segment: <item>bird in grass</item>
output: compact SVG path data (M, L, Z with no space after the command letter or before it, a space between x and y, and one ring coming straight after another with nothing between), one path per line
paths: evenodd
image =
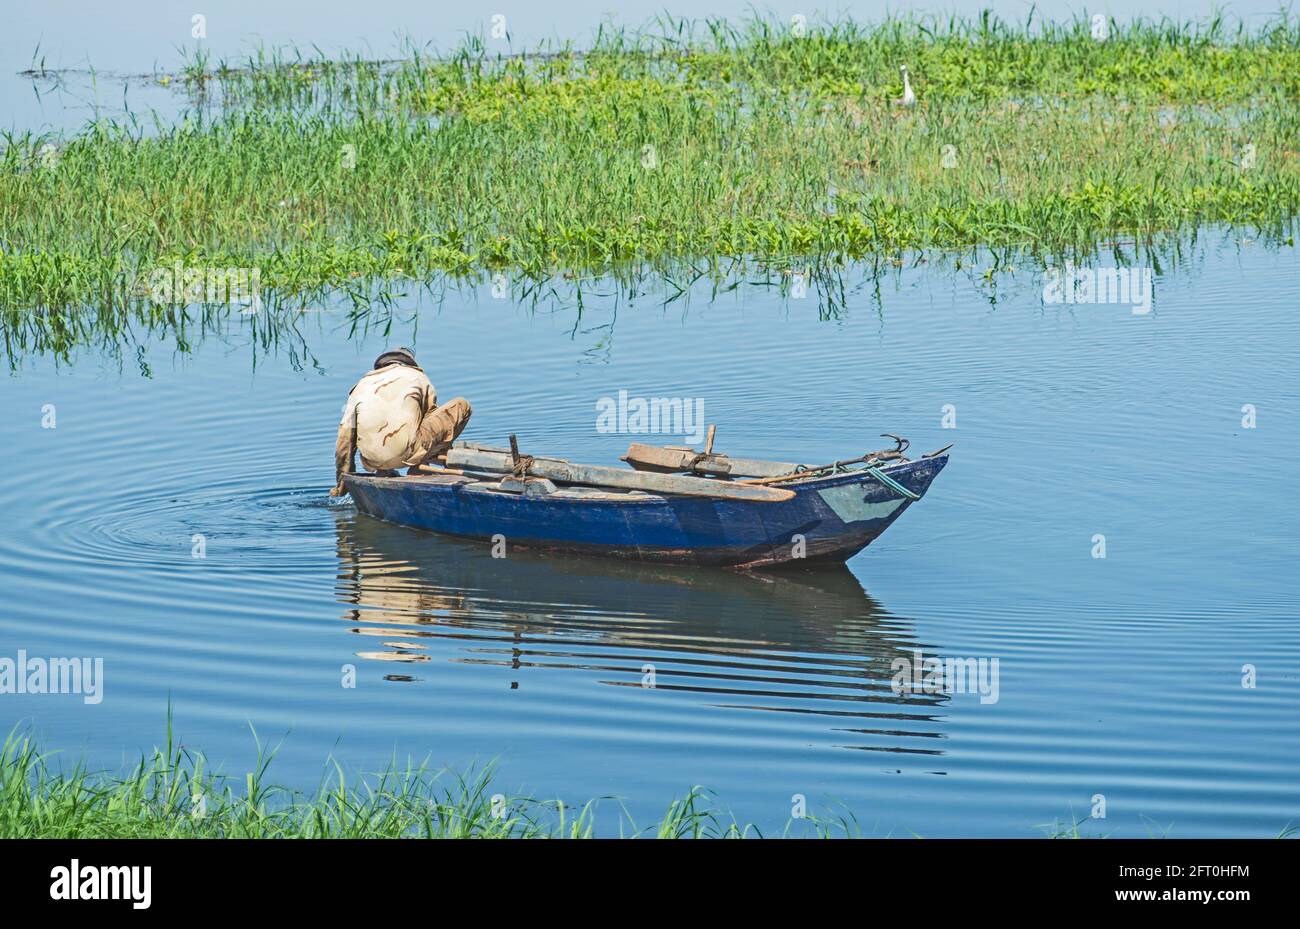
M908 70L906 65L902 65L899 69L902 77L903 85L903 95L899 98L893 100L894 105L900 107L909 109L915 107L917 100L915 93L910 83Z

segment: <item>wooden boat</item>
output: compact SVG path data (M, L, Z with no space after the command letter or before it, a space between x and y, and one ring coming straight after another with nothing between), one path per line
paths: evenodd
M598 555L648 562L753 568L844 561L872 542L927 490L948 459L947 449L911 461L901 455L907 442L899 439L898 448L820 467L719 456L709 447L701 454L688 449L655 450L634 445L627 456L635 468L608 468L520 455L517 448L507 450L458 441L447 455L447 466L405 476L345 475L345 484L361 513L401 525L513 547ZM658 452L690 453L679 461ZM661 473L676 468L686 474Z

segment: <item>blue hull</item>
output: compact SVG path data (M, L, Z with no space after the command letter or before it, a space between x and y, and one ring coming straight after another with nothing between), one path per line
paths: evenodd
M346 484L360 512L394 523L460 537L490 541L500 536L508 546L615 557L647 562L753 568L812 561L844 561L873 541L914 502L863 471L783 483L796 497L782 502L748 502L702 497L584 491L533 497L491 489L493 485L448 475L385 478L364 474L346 475ZM920 497L947 462L947 454L882 468L892 479Z

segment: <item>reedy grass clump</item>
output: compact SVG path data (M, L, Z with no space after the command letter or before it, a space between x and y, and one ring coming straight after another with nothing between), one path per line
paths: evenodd
M393 765L373 776L350 778L338 763L310 795L270 783L267 775L275 752L259 742L256 763L239 779L214 772L203 755L175 743L169 719L165 744L144 756L126 773L93 772L80 763L63 769L16 728L0 746L0 838L591 838L598 835L598 800L574 808L559 802L497 795L491 786L492 768L462 774L421 764ZM711 793L697 786L669 803L660 821L640 827L617 798L603 798L618 808L616 829L601 823L599 834L631 838L763 838L763 832L754 825L743 825L719 807ZM889 837L864 828L850 810L789 819L780 837ZM1038 827L1049 838L1088 838L1108 835L1079 829L1086 821L1071 819ZM1276 837L1295 838L1297 828L1288 824ZM1168 826L1151 833L1168 835Z
M267 773L275 753L259 742L256 764L239 779L213 772L204 756L175 743L169 720L166 743L144 756L124 775L89 771L82 763L63 770L16 729L0 746L0 838L592 838L596 833L597 800L572 808L562 802L496 794L491 785L491 768L465 774L396 762L374 776L351 779L337 763L312 794L270 784ZM606 831L624 837L685 838L761 838L758 828L741 825L716 807L708 791L695 787L669 804L660 821L641 828L614 798L605 798L618 807L617 828ZM860 834L851 816L807 820L798 834L825 837Z
M395 63L294 61L264 56L245 67L196 65L186 80L222 84L222 100L259 102L210 115L200 110L176 125L96 122L48 156L51 139L29 134L8 135L0 161L0 300L7 313L129 303L143 296L138 284L158 267L257 267L265 290L294 295L353 281L506 270L531 279L742 258L786 268L929 248L1014 247L1040 257L1085 254L1110 237L1179 234L1201 223L1227 223L1287 242L1300 200L1300 109L1296 105L1300 31L1290 18L1254 35L1146 23L1118 29L1106 43L1093 41L1080 24L1016 29L987 19L930 27L918 22L832 25L799 38L770 23L735 29L711 22L701 35L679 23L654 36L602 31L589 53L492 59L472 42L446 60L414 54ZM892 108L894 68L911 65L922 103L912 112ZM1079 81L1103 68L1157 71L1081 91ZM1220 75L1207 92L1203 74Z
M350 784L341 767L310 796L266 783L271 754L260 752L256 766L239 781L211 772L203 756L176 745L169 735L167 743L144 757L122 777L92 772L79 763L67 771L57 769L49 757L38 753L30 739L12 734L0 748L0 836L8 838L236 838L529 837L555 833L577 837L591 833L587 811L579 811L575 820L561 809L545 829L537 815L546 805L517 801L495 816L486 773L460 777L420 766L392 767L375 778Z
M1032 99L1103 94L1124 100L1171 103L1245 103L1262 93L1300 94L1300 24L1283 12L1253 31L1219 14L1199 23L1139 18L1123 23L1108 21L1106 40L1099 41L1087 16L1056 23L1033 18L1013 24L986 11L977 18L911 15L871 23L840 20L807 23L800 32L790 22L753 18L735 25L723 19L660 17L651 27L637 30L602 24L586 49L569 42L545 43L534 49L505 53L500 43L472 36L450 53L441 55L407 40L401 58L376 61L356 55L328 58L317 50L259 48L244 60L212 64L201 51L188 60L183 75L191 88L217 92L228 105L382 108L394 101L428 112L473 114L501 98L512 102L561 82L607 79L681 84L690 87L743 87L756 92L800 92L823 97L851 96L883 103L901 90L897 69L901 62L923 77L929 98Z

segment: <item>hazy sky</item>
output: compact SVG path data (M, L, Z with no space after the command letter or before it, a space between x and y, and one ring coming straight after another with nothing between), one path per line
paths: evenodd
M539 3L534 0L490 0L486 2L432 3L422 0L337 0L133 0L129 3L104 3L100 0L45 0L39 3L4 0L0 21L0 65L25 68L38 42L50 63L68 66L90 63L101 69L149 69L156 62L165 66L176 59L175 46L191 44L191 16L198 12L207 17L208 44L215 54L236 54L254 42L282 43L390 50L395 35L409 35L447 46L463 33L484 31L494 13L505 15L515 46L550 36L582 38L609 15L628 25L638 25L662 11L695 18L715 14L739 19L755 8L786 19L799 12L809 17L844 13L859 19L878 19L890 10L953 11L971 15L986 7L1009 19L1023 19L1036 4L1039 16L1064 19L1077 12L1102 12L1121 18L1139 14L1185 18L1206 17L1216 5L1212 0L1133 0L1075 3L1064 0L944 0L911 4L863 2L753 4L744 0L630 0L620 3L598 0ZM1247 0L1217 5L1248 20L1274 14L1279 8L1278 0Z

